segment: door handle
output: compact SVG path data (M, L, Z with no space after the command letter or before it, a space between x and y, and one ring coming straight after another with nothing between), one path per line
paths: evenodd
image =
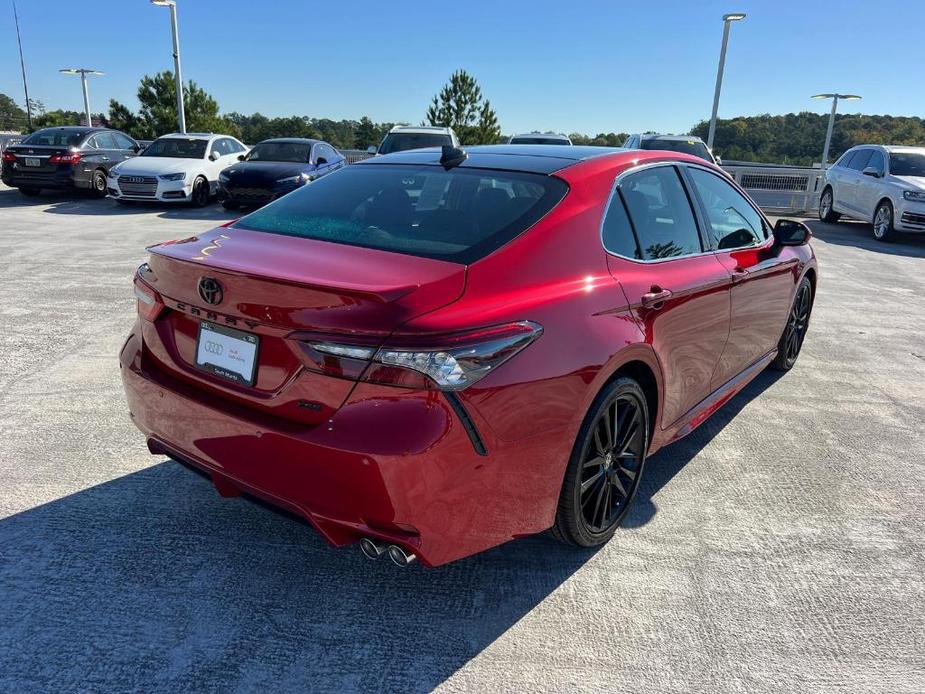
M660 309L668 299L672 297L672 292L666 289L662 289L658 287L652 287L652 291L649 292L642 295L641 300L642 307L650 308L656 310Z
M109 161L110 159L109 157L105 156L103 156L102 159L104 161Z
M738 282L742 281L748 277L750 273L748 269L738 266L732 271L732 276L733 282Z

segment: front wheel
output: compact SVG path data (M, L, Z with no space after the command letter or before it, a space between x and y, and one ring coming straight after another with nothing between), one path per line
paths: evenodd
M210 193L209 192L209 185L205 178L199 177L194 180L191 197L191 204L196 207L205 207L209 202Z
M102 170L96 170L93 174L91 181L91 193L94 197L101 198L105 197L107 194L107 182L106 173Z
M813 303L812 286L808 278L804 277L798 286L785 329L778 343L778 353L772 365L776 370L787 371L791 369L795 363L800 352L807 331Z
M582 426L565 475L552 534L557 539L569 544L585 547L601 545L609 540L623 520L636 493L641 479L648 445L649 415L645 395L636 381L621 376L608 386L597 398Z
M875 239L884 242L891 242L895 240L894 215L892 204L888 201L884 199L878 206L875 212L873 222L873 235Z
M821 195L819 207L819 218L821 222L832 223L839 221L841 215L833 210L834 201L834 195L831 188L826 188Z

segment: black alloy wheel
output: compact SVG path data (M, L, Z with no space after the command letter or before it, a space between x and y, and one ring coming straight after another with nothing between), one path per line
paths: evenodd
M208 205L210 195L208 182L203 177L199 177L194 180L191 198L192 205L196 207L203 207Z
M566 473L553 532L556 538L567 543L588 547L603 544L609 540L626 515L641 480L648 445L649 417L645 396L639 385L632 379L621 377L616 380L599 395L591 414L584 423Z
M779 370L786 371L792 368L798 357L807 332L813 303L812 287L808 278L804 277L798 287L785 328L778 345L778 353L773 363L774 367Z

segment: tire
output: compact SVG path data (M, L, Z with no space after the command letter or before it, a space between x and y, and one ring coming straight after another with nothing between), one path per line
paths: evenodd
M840 219L841 215L834 211L834 194L831 188L827 186L824 190L820 198L819 211L819 217L820 221L828 223L835 223Z
M91 181L90 192L93 197L100 198L106 197L108 191L106 183L107 179L105 170L99 169L92 174Z
M33 197L37 196L41 194L41 188L33 187L20 187L19 190L22 195L29 197Z
M873 235L876 240L889 243L895 241L897 232L894 227L894 214L893 207L890 201L886 200L882 200L877 207L872 221L873 231Z
M791 309L788 315L787 323L778 344L778 353L771 365L774 369L781 371L788 371L793 367L799 355L808 327L813 304L813 295L811 281L805 276L798 286Z
M209 204L210 195L209 190L209 185L206 179L200 176L195 179L192 186L191 201L192 206L197 207L204 207Z
M228 201L222 201L221 204L224 209L232 211L237 210L240 208L239 204L234 202Z
M600 546L610 540L627 513L641 481L649 440L649 412L644 392L636 381L621 376L607 386L597 397L582 425L565 474L552 533L555 538L567 544L584 547Z

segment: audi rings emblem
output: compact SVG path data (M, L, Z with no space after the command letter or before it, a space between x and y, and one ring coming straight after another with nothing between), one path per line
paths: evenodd
M199 280L198 292L203 301L211 305L217 305L221 303L223 299L223 290L221 284L215 279L208 277L204 277Z
M223 354L223 345L220 344L213 341L206 341L203 346L205 352L219 356Z

